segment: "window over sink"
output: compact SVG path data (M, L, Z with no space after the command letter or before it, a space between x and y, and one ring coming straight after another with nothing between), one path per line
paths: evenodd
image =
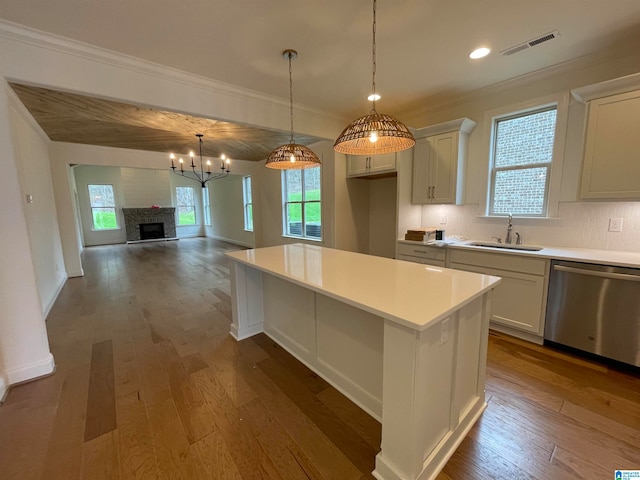
M546 216L550 171L552 162L557 112L557 106L542 109L494 119L494 134L491 164L491 186L489 215L501 215Z
M508 105L485 112L483 121L486 150L486 189L484 193L483 206L484 214L490 217L512 216L544 219L556 216L559 202L566 136L569 99L569 94L561 93L538 98L515 104Z

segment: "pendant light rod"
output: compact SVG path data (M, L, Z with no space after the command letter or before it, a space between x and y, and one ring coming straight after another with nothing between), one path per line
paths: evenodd
M314 152L304 145L296 144L294 138L293 94L292 67L292 62L298 55L296 51L292 49L287 49L282 52L283 59L288 60L289 72L290 127L290 142L280 146L273 150L268 157L265 166L269 168L284 170L317 167L321 165L321 161Z
M294 142L294 132L293 109L293 93L292 70L292 62L297 56L297 51L290 49L288 49L283 52L283 57L288 59L289 71L289 89L290 111L290 143L293 144Z
M372 155L399 152L414 146L415 142L413 135L406 125L389 115L377 113L375 103L377 98L376 89L376 78L377 65L376 54L377 46L376 42L377 24L376 12L377 8L377 0L373 0L372 47L372 92L369 98L372 102L372 107L370 113L351 122L342 132L334 144L334 150L339 153L355 155Z
M376 100L375 93L376 95L376 82L375 80L377 63L376 62L376 28L377 24L376 19L376 10L377 0L373 0L373 13L372 36L373 39L372 44L372 91L371 93L373 97L372 104L372 112L376 112L375 104Z

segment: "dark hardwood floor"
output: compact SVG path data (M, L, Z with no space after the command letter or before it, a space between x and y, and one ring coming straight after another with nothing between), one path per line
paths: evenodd
M46 323L57 370L53 376L12 388L0 411L0 479L237 479L314 479L357 480L370 478L380 440L379 424L262 334L238 343L228 335L231 314L229 272L223 253L237 247L209 239L200 238L168 242L86 248L83 258L86 277L68 280ZM461 479L614 479L614 469L640 469L640 378L576 357L493 333L489 340L487 395L489 407L437 479Z

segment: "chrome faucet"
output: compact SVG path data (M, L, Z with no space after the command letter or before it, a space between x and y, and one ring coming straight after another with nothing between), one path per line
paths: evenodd
M511 233L513 225L512 224L512 214L509 214L508 221L507 231L505 241L506 244L512 244L512 237Z

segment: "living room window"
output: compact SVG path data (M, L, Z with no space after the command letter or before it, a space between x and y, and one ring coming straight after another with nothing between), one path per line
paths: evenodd
M244 215L244 229L247 231L253 231L253 220L252 199L251 176L243 176L243 193Z
M103 185L89 184L88 187L93 227L94 230L110 230L119 229L118 225L114 192L113 185Z
M321 240L321 174L320 167L303 169L287 170L282 172L283 193L284 235L315 240Z
M497 216L510 214L522 216L545 217L547 213L551 167L553 159L557 112L556 105L500 117L494 119L491 164L490 196L488 214Z
M209 190L208 186L202 189L203 201L203 209L204 225L209 226L211 225L211 218L210 201Z
M178 219L178 225L181 226L196 225L195 202L195 193L193 187L188 187L178 186L176 189L176 199Z

